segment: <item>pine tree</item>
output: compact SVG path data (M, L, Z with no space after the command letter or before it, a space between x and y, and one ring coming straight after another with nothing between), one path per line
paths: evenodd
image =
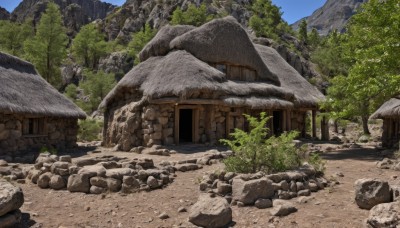
M308 36L307 27L307 23L305 19L303 19L300 24L299 29L299 38L302 42L307 43L308 43Z
M135 59L134 61L137 65L140 61L138 57L139 52L143 49L144 46L156 35L157 31L156 29L152 29L149 24L145 24L145 27L140 31L132 35L132 39L128 46L129 54Z
M34 30L32 25L32 21L27 20L22 24L17 23L4 20L5 21L0 21L0 50L4 51L16 56L22 56L24 52L23 49L23 45L25 41L32 38L34 34Z
M55 3L51 2L47 4L46 10L42 15L38 25L36 34L34 38L25 42L24 47L27 59L33 63L40 74L50 83L55 87L59 87L61 79L61 72L60 67L67 54L66 49L68 38L62 23L62 17L58 7Z
M86 67L93 70L97 65L100 58L106 54L107 42L106 44L104 35L100 32L95 24L89 24L82 27L79 32L74 39L71 48L73 56L81 63Z

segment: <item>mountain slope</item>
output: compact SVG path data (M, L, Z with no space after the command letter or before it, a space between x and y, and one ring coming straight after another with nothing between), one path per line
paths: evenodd
M366 2L369 0L328 0L323 6L315 11L311 16L304 18L307 22L309 31L310 30L315 27L321 35L327 35L331 31L336 29L341 32L343 32L345 27L349 20L356 12L359 8L361 4ZM292 25L294 30L298 30L301 20L299 20Z
M98 0L52 0L59 6L64 18L64 23L68 30L68 35L74 35L78 31L80 27L93 21L99 19L104 19L116 6L111 4L102 2ZM47 3L50 1L48 0L23 0L11 14L11 20L21 22L29 18L33 18L36 23L39 20L41 13L45 11Z
M8 20L10 17L10 13L5 9L1 7L0 8L0 20Z

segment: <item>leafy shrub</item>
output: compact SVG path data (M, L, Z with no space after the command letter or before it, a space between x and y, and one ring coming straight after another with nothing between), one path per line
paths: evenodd
M53 155L57 155L58 152L57 151L55 148L43 146L44 147L41 147L39 152L42 153L49 153Z
M260 115L260 119L246 115L245 116L249 123L251 129L248 133L239 129L235 129L235 132L230 135L234 138L232 140L222 139L221 142L227 145L235 152L235 156L230 157L224 160L226 171L244 173L254 173L260 171L270 173L288 170L300 166L301 162L301 155L303 152L303 147L296 147L293 141L298 135L297 131L286 132L279 136L274 136L266 138L270 129L265 127L270 118L266 116L266 113L262 112Z
M85 120L79 120L79 124L78 139L80 141L92 141L101 140L101 134L103 126L103 124L101 121L94 119L89 118Z
M307 160L309 164L313 166L317 172L324 173L325 169L325 166L326 162L322 159L321 158L318 153L314 153L310 155Z

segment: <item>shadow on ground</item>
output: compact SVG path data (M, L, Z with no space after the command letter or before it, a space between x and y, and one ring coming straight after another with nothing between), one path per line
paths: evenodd
M373 161L378 161L382 159L382 157L379 153L377 149L369 148L360 148L358 149L348 149L329 152L322 154L321 155L322 158L326 160L354 160Z
M203 144L195 144L189 143L187 144L181 144L178 146L165 146L166 149L173 150L177 151L177 153L184 154L191 154L203 152L214 149L220 151L225 151L229 148L222 146L207 146Z

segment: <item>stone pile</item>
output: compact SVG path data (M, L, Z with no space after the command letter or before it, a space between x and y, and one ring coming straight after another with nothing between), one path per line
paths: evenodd
M375 179L368 179L360 179L355 182L355 201L357 205L361 208L370 210L369 216L365 222L367 227L396 227L400 226L400 185L394 185L390 186L388 182L383 180Z
M221 196L224 196L232 205L245 206L255 206L261 209L271 207L273 206L273 201L277 199L285 200L301 196L309 196L311 192L315 192L327 186L328 182L322 177L317 177L317 173L314 168L308 165L305 165L294 171L284 172L267 175L261 172L254 174L238 174L230 172L226 173L222 172L218 174L212 173L209 175L204 176L202 181L200 184L200 190L204 192L213 192Z
M377 167L381 169L391 169L396 171L400 171L400 160L385 158L381 161L377 162Z
M25 170L21 169L18 164L11 164L13 165L8 164L8 162L4 160L0 160L0 177L2 177L7 180L11 181L12 180L16 180L19 182L23 182L23 181L25 178L26 174Z
M10 183L4 179L0 179L0 227L16 227L21 221L21 211L18 209L24 204L24 197L21 188L15 186Z
M73 164L70 156L58 156L46 154L41 154L36 161L35 165L28 173L28 179L41 188L50 188L55 190L66 189L71 192L79 192L96 194L100 194L106 192L116 192L129 193L141 191L149 191L154 189L161 188L174 180L174 168L171 166L165 166L160 169L155 167L152 159L130 159L107 156L92 158L81 158L74 161Z

